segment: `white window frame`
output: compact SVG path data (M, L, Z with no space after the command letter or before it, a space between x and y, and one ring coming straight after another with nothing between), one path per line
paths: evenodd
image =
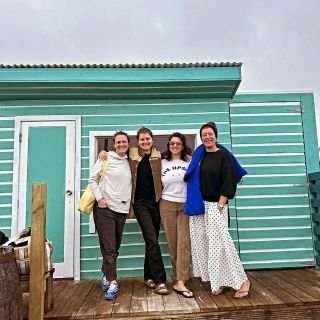
M89 168L92 168L96 161L97 147L97 138L113 136L116 131L90 131L89 136ZM179 130L180 133L187 135L194 135L195 141L195 147L201 144L201 141L198 129L187 129L183 130ZM162 135L170 135L176 131L172 130L152 130L152 131L154 137ZM90 215L89 222L89 233L95 233L95 227L93 217L93 215ZM130 136L135 136L138 131L124 131ZM125 223L136 223L136 219L127 219Z

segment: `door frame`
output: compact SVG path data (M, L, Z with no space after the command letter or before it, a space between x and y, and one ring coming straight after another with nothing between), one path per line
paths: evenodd
M75 122L75 159L74 192L74 218L73 223L74 223L73 246L73 277L76 281L80 279L80 216L77 210L77 204L79 200L80 190L80 171L81 147L80 143L81 131L81 116L55 116L45 115L43 116L19 116L15 118L14 147L13 179L12 204L12 213L11 236L15 235L18 231L19 224L18 217L19 187L20 169L20 162L21 158L20 149L20 135L22 131L22 123L27 122L42 122L53 123L71 121Z

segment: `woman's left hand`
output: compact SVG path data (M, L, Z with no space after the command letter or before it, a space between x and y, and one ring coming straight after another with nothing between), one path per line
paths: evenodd
M222 213L225 207L226 206L219 203L217 203L217 207L220 213Z

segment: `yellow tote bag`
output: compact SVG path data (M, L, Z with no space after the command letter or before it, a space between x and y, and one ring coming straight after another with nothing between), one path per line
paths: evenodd
M88 185L85 190L80 199L78 207L78 210L83 213L88 214L88 215L92 213L93 207L96 200L95 197L92 192L90 187ZM103 161L103 163L100 175L99 185L100 185L102 181L106 171L108 164L109 157L108 160Z

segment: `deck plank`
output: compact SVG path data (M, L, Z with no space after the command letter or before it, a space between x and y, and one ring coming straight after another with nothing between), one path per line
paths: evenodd
M140 316L147 315L148 313L148 305L146 287L143 281L143 278L135 278L133 285L133 289L132 294L130 309L130 316Z
M236 291L236 290L231 289L233 290L226 290L226 292L221 294L224 295L229 299L230 302L231 300L236 310L248 309L252 309L253 307L252 303L251 302L248 297L243 298L239 299L238 298L234 298L234 295Z
M103 296L103 292L101 288L100 282L96 281L93 284L91 289L85 300L79 310L76 314L76 318L79 319L86 319L93 316L96 312L97 307L98 303L101 299Z
M66 282L66 286L61 289L63 290L57 291L59 290L60 282L56 288L57 283L58 282L54 281L54 305L52 310L45 314L44 318L54 318L59 316L63 307L64 307L65 302L69 300L72 295L76 291L75 288L79 285L80 281L72 281ZM57 293L57 297L55 299L55 292Z
M307 269L296 269L291 273L293 274L300 277L302 281L306 281L314 285L320 286L320 271ZM288 270L288 271L290 270L286 269L284 270ZM311 272L314 271L316 272Z
M121 281L119 288L119 294L114 305L112 312L112 316L122 316L122 317L130 315L130 311L131 301L133 286L133 279L131 278L122 278Z
M83 302L89 293L93 285L93 280L83 280L81 281L76 281L72 282L66 287L64 291L64 295L61 296L63 300L58 304L55 303L54 308L47 313L45 317L54 317L58 316L62 318L69 318L76 314L80 308ZM56 308L56 304L59 307Z
M158 315L166 311L165 310L163 299L163 296L156 293L155 292L154 290L147 288L147 293L148 311L148 315Z
M278 275L279 270L271 270L269 271L262 271L261 270L260 275L264 275L271 277L278 283L279 287L285 290L303 302L304 305L311 305L318 300L316 299L306 292L305 292L294 285L288 282L283 278ZM268 272L268 275L267 274L266 272Z
M177 296L180 302L180 305L182 309L181 313L192 313L192 314L200 312L200 307L199 307L195 298L186 298L182 296L175 293ZM169 295L167 298L170 299Z
M320 288L316 282L314 281L308 280L308 278L302 277L297 273L292 272L287 270L280 270L280 272L278 273L280 277L284 278L287 282L289 282L299 288L305 292L306 292L315 298L315 302L319 301L320 295Z
M168 286L169 294L170 295L167 295L163 296L163 300L165 312L176 313L184 313L185 311L182 306L179 299L178 295L172 290L172 286Z
M270 290L269 289L265 278L261 278L259 274L258 274L253 271L254 272L247 272L250 277L251 284L252 288L254 287L256 292L261 295L261 296L268 304L273 306L274 307L278 307L285 306L286 302L282 300L275 294Z
M106 300L104 294L101 297L101 298L98 303L94 317L95 318L111 318L113 309L117 298L113 300ZM121 278L118 282L119 285L121 285Z
M73 289L75 289L73 295L67 300L65 302L64 308L60 311L60 315L63 317L71 317L75 316L78 311L81 307L86 298L90 291L95 281L91 280L84 280L79 282L78 286Z
M252 284L249 297L242 299L233 298L235 290L231 289L216 298L211 295L210 284L202 281L198 278L191 278L187 283L196 297L189 299L181 296L172 291L172 285L168 278L169 295L165 296L158 295L152 290L146 288L142 278L129 278L119 279L120 291L118 297L113 301L106 301L98 280L84 280L78 281L62 280L54 281L54 308L49 312L45 314L45 320L72 319L80 320L109 319L126 320L130 319L143 320L206 319L254 320L267 319L273 320L296 319L311 320L320 319L320 272L312 269L283 269L279 270L269 270L249 271L248 276Z
M262 276L259 272L259 276L258 276L254 273L257 278L260 282L263 281L263 282L272 293L279 297L282 301L286 303L287 306L299 306L303 305L303 301L302 301L285 290L280 287L276 279L273 279L271 272L267 277ZM264 299L264 295L262 294L258 291L258 295L259 293L261 297L268 305L268 307L269 307L273 306L271 305ZM252 289L255 290L254 286Z
M224 294L221 294L217 296L213 296L211 293L211 289L210 284L209 282L203 282L203 285L204 287L209 293L210 298L212 299L218 308L219 311L223 311L234 310L235 308L235 306L233 302L229 297Z
M218 307L215 303L210 296L210 291L209 291L203 286L203 282L198 278L192 278L188 280L188 284L193 292L197 303L201 312L211 312L218 311Z

